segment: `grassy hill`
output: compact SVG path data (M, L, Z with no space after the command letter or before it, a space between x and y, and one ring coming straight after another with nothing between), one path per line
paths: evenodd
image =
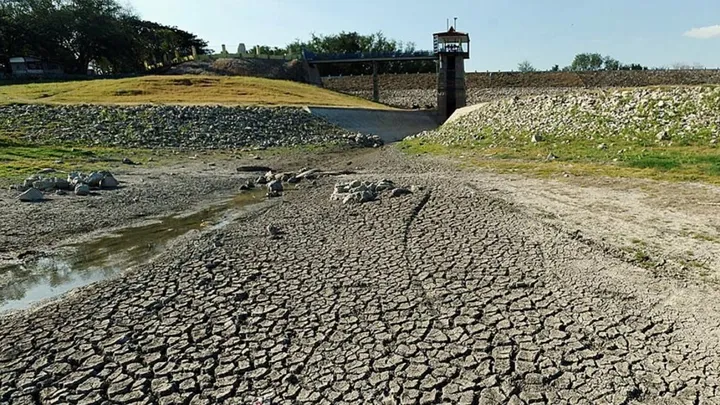
M90 103L95 104L144 104L149 103L172 104L216 104L239 105L280 106L336 106L370 108L389 108L370 101L304 84L288 81L248 77L223 77L191 76L150 76L120 79L105 79L51 83L24 84L0 86L0 103L42 103L65 104Z

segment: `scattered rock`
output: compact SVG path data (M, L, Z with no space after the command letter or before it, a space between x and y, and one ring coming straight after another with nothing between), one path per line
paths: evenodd
M63 196L67 194L67 192L65 190L59 189L57 190L56 190L55 194L61 196Z
M335 185L331 200L341 200L343 204L358 203L363 203L376 200L384 191L391 189L390 196L395 197L413 193L410 189L403 187L398 187L390 180L384 179L378 182L364 182L357 180L347 183L339 183Z
M270 172L273 170L272 169L266 166L247 165L245 166L241 166L236 168L237 173L238 172Z
M597 149L602 150L604 150L608 149L607 145L604 143L597 145Z
M271 224L266 227L266 229L267 231L270 236L276 236L282 234L282 232L279 227L276 226L272 224Z
M102 181L104 177L103 173L97 172L92 172L82 181L91 187L100 187Z
M116 188L119 186L119 182L115 179L113 175L108 173L103 178L100 183L100 187L103 188Z
M80 196L85 196L89 195L90 191L90 187L86 184L82 183L75 185L74 191L75 195Z
M297 176L293 176L289 178L288 177L287 182L291 184L295 184L300 182L300 178L296 177Z
M63 190L69 190L70 188L70 183L66 180L61 178L55 177L52 180L54 183L56 189Z
M137 164L130 159L126 157L122 159L122 163L124 164L131 165L135 165Z
M543 137L542 136L538 134L533 134L531 138L531 142L536 143L542 142L543 141Z
M35 188L31 188L21 194L17 197L20 201L25 202L36 202L40 201L44 199L43 193L39 190Z
M55 188L55 183L50 179L43 179L33 182L32 187L39 190L43 191L47 191L52 189Z
M402 188L400 187L391 190L390 197L398 197L410 194L412 194L412 191L406 188Z
M283 186L281 181L277 180L273 180L267 184L267 188L269 192L274 192L279 193L283 192Z
M659 141L667 141L671 139L671 138L668 132L664 130L662 131L661 131L656 135L656 139Z
M305 179L303 178L311 179L311 180L316 177L316 173L320 170L316 169L308 169L306 170L301 170L299 174L296 177L300 179Z
M45 168L38 171L38 174L42 174L53 173L56 171L54 168Z
M547 161L553 161L557 159L558 157L552 153L550 153L546 158Z

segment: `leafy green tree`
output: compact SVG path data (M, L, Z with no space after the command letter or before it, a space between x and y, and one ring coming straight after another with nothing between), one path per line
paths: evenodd
M524 73L537 71L529 61L526 60L521 62L518 65L518 71Z
M555 64L551 69L551 71L555 72L560 71L559 65Z
M583 53L576 55L570 67L574 71L596 71L601 69L603 65L603 58L601 54L595 53Z
M405 43L392 39L387 38L384 33L380 32L367 35L363 35L356 32L342 32L334 35L317 35L312 33L308 42L298 39L287 45L287 53L297 55L306 50L318 54L340 54L400 52L415 52L415 44L411 42ZM435 61L393 61L379 63L379 73L421 73L436 72ZM322 75L345 75L372 74L372 64L323 65L319 67Z
M603 60L605 70L619 70L620 68L620 62L617 60L609 56L605 56Z
M115 0L0 0L0 64L7 66L7 58L14 56L37 56L63 65L66 72L84 74L91 62L105 73L135 72L143 69L143 61L161 60L174 57L176 51L184 55L190 54L193 46L201 53L206 53L207 43L194 35L176 28L141 20L124 8Z

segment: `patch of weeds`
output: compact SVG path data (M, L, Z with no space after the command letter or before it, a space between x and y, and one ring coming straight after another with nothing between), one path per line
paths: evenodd
M720 237L715 236L702 233L695 233L690 236L694 239L706 241L711 242L720 242Z
M651 169L666 170L664 171L670 170L679 166L679 162L667 156L637 156L626 163L631 167L644 169L651 168Z
M115 97L116 96L134 96L141 95L145 93L143 90L135 89L119 89L114 92Z
M640 265L649 263L651 259L649 255L645 252L641 250L636 250L633 258L637 263L642 264Z

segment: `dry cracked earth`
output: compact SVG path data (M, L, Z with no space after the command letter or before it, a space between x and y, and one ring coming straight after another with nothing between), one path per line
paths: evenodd
M699 294L623 262L562 231L546 226L511 203L495 197L470 174L423 166L386 149L369 158L362 180L390 178L397 183L425 186L424 190L409 196L350 206L329 199L334 179L320 179L318 186L287 194L281 202L163 254L158 260L113 280L103 282L40 308L0 319L0 403L142 404L284 404L307 403L332 404L477 404L588 403L710 404L720 402L717 293ZM280 238L268 238L264 228L272 222L285 232Z

